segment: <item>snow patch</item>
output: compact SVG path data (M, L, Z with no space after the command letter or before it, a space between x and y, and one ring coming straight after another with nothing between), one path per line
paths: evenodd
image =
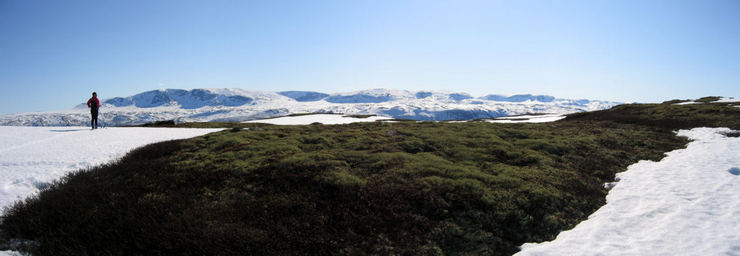
M740 138L723 136L731 129L723 128L696 128L677 132L679 136L685 136L692 140L686 148L670 152L659 162L641 161L628 167L627 171L617 174L620 181L608 192L606 204L573 229L560 233L554 241L523 244L518 255L728 255L740 255L740 195L737 191L740 186L740 178L734 173L740 173Z
M135 148L156 142L168 140L189 138L220 130L216 129L153 128L109 128L93 130L82 127L6 127L0 126L0 178L0 214L7 207L17 200L21 200L47 187L55 180L72 171L95 166L120 158L126 153Z
M685 105L700 104L704 104L700 102L691 101L687 101L689 102L682 102L673 104L676 105Z
M735 103L740 102L740 99L737 99L733 97L723 97L719 100L714 102L721 103Z
M0 251L0 256L22 256L24 255L19 252L15 251Z

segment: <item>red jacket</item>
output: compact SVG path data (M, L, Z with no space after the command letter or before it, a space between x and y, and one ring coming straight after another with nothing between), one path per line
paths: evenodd
M97 106L98 109L101 106L99 101L97 97L93 97L91 98L87 101L87 105L90 109L92 106L91 102L92 103L95 102Z

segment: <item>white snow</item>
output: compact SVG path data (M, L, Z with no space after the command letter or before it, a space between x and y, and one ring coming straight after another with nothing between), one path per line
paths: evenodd
M682 102L673 104L676 105L684 105L699 104L704 104L700 102L691 101L687 101L689 102Z
M313 101L299 101L276 92L235 89L198 89L189 91L179 90L168 90L150 91L127 97L115 99L130 104L116 103L114 99L103 99L103 105L100 111L99 121L106 126L121 126L166 120L173 120L177 122L199 122L220 121L237 122L289 115L295 113L342 113L348 115L370 115L389 116L397 118L429 121L468 120L534 113L552 113L565 114L611 108L619 103L606 101L558 99L542 102L534 100L518 101L503 101L489 100L485 97L475 98L468 94L443 91L415 91L384 89L376 89L344 93L328 94ZM13 126L83 126L89 124L90 114L86 104L82 103L73 109L52 111L0 115L0 125ZM239 99L249 102L242 105L238 104ZM204 98L199 94L210 94ZM535 99L543 96L529 96Z
M720 99L719 100L710 102L711 103L740 103L740 99L739 99L732 97L720 97ZM699 104L703 104L702 102L688 101L686 102L676 103L673 105L680 105Z
M388 120L393 118L380 116L372 116L365 118L360 118L334 114L310 114L312 115L288 116L268 119L247 121L243 123L263 123L279 125L306 125L317 122L324 124L345 124L357 122L373 122L379 120Z
M740 102L740 99L739 99L732 97L723 97L719 100L715 102L720 103L735 103Z
M556 114L547 114L543 115L527 115L511 116L498 118L490 120L487 120L487 122L496 123L535 123L552 122L560 120L566 117L564 115Z
M10 127L0 126L0 214L4 207L10 206L14 201L22 199L37 192L42 187L72 171L102 164L119 158L132 149L151 143L168 140L189 138L220 130L216 129L156 128L109 128L93 130L85 127Z
M617 175L619 182L612 188L607 196L607 204L573 229L560 233L555 240L538 244L530 243L522 245L522 251L516 255L740 255L740 138L725 137L721 134L731 131L726 128L696 128L677 132L681 136L686 136L693 140L686 149L671 151L661 162L641 161L632 165L624 172Z

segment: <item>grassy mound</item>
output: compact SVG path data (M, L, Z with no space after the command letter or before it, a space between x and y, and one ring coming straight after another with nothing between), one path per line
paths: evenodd
M671 101L660 104L636 104L620 105L608 110L573 114L568 116L566 120L604 120L622 123L636 124L673 129L683 129L706 126L711 127L728 127L736 130L740 129L740 102L732 103L709 103L719 99L719 97L706 97L696 101L698 104L679 105L673 104L677 101Z
M509 255L523 242L551 240L561 230L571 228L605 203L603 183L612 180L615 174L640 159L659 160L665 152L684 146L686 140L674 136L672 129L696 124L737 126L738 119L726 121L740 111L724 110L724 106L708 104L714 108L693 110L694 105L679 106L678 110L697 114L686 121L669 115L657 120L662 105L621 106L609 111L575 115L562 122L539 124L442 123L359 123L347 125L282 126L229 124L233 129L192 139L157 143L134 150L118 162L71 174L40 193L9 208L0 225L2 239L16 238L37 241L39 245L26 249L37 255L331 255L392 255ZM641 113L646 116L632 117L627 113Z

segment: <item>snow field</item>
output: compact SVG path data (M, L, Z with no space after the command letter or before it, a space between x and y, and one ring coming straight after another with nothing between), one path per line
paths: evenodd
M740 255L740 184L740 138L724 137L724 133L731 132L726 128L696 128L677 132L679 136L685 136L693 140L686 148L669 152L661 162L641 161L632 165L624 172L617 175L618 181L607 196L607 203L572 230L561 232L555 240L542 243L526 243L518 255Z
M217 129L152 128L109 128L93 130L86 127L8 127L0 126L0 213L15 201L20 200L37 192L51 182L63 176L70 171L96 166L120 158L126 153L135 148L156 142L168 140L189 138L221 130Z

